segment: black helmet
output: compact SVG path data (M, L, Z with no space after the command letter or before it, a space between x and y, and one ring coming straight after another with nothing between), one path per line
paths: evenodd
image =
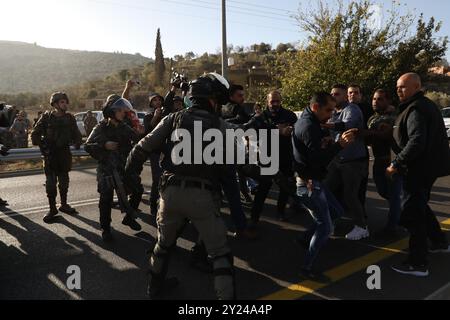
M69 104L69 100L67 94L63 92L56 92L52 94L50 100L50 105L53 106L54 104L60 102L58 101L65 99Z
M114 118L114 112L119 109L126 109L133 110L131 103L127 100L116 94L115 94L108 96L108 97L104 105L102 110L104 118Z
M223 105L229 102L229 90L230 86L227 80L222 76L216 73L209 73L203 76L202 76L195 80L190 83L189 95L193 98L203 98L207 99L211 98L216 99L219 104Z

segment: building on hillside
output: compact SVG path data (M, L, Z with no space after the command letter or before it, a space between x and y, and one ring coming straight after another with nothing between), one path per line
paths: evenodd
M440 67L435 67L429 68L429 72L433 74L446 76L450 77L450 67L448 66L438 66Z

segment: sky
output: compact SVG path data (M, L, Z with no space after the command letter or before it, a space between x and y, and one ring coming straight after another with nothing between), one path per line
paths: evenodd
M197 54L219 52L221 45L221 0L31 0L0 0L1 23L0 30L0 40L23 41L46 47L94 51L138 53L148 57L154 57L156 30L161 28L162 44L165 57L171 57L191 51ZM308 36L301 32L293 17L300 8L315 3L315 0L227 0L227 32L228 44L244 46L262 42L269 43L275 46L281 42L300 42ZM415 10L416 15L423 12L426 18L433 16L438 20L443 21L443 27L438 36L450 35L450 0L402 0L405 5L401 10ZM373 0L385 10L391 6L391 0ZM330 4L335 4L337 0L323 0ZM450 59L450 49L446 57Z

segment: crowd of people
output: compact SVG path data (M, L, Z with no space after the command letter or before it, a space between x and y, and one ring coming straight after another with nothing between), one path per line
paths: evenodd
M141 229L136 216L144 191L141 178L144 163L149 159L151 166L150 212L157 224L157 242L149 259L150 268L149 295L154 299L177 284L176 278L167 278L169 258L178 238L189 222L198 232L198 240L192 251L195 264L213 272L216 294L219 299L236 299L232 252L227 244L227 229L220 214L221 198L226 198L238 239L254 239L258 237L258 224L273 183L278 186L277 215L280 220L288 219L286 212L287 205L312 217L311 227L296 240L306 251L300 271L302 277L317 281L329 281L315 264L318 254L333 233L336 221L343 216L350 217L353 227L344 237L349 241L358 241L371 236L366 200L369 177L369 145L373 153L373 178L378 192L387 202L389 213L384 231L395 237L401 227L407 229L410 235L408 259L403 263L392 267L396 272L417 276L428 276L428 252L450 252L449 243L428 203L432 187L438 177L450 175L450 151L444 124L437 106L423 95L420 76L411 72L398 79L397 92L400 104L395 108L389 88L376 89L371 98L371 106L363 103L362 88L357 84L336 84L327 92L315 92L300 117L283 106L281 93L275 90L268 93L266 108L256 104L252 114L244 109L245 91L242 86L230 84L219 74L209 73L184 86L181 79L175 79L170 90L165 97L155 93L149 93L149 109L142 126L136 121L130 101L135 81L129 80L122 95L109 95L103 108L104 120L97 124L91 113L85 126L90 128L84 149L98 162L97 173L100 219L103 240L108 243L114 240L111 224L114 192L122 194L121 187L125 187L127 196L119 201L125 215L122 223L137 231ZM231 164L195 162L175 163L171 153L180 140L172 140L177 130L183 129L193 133L196 122L201 122L203 132L215 128L224 134L230 129L277 131L279 170L275 175L262 175L262 163ZM67 202L71 164L70 145L81 146L82 140L75 119L68 111L69 99L65 93L59 92L52 95L50 103L54 110L43 113L35 124L31 136L33 144L41 147L46 178L46 188L50 209L43 221L51 223L59 211L72 214L77 212ZM22 143L29 126L20 113L10 128L17 136L17 143ZM243 208L243 201L252 205L249 219ZM57 184L60 192L61 207L56 206ZM202 151L208 146L200 141Z
M0 133L5 145L8 145L9 148L28 148L28 139L32 128L32 124L28 117L27 113L23 110L19 111L16 106L10 106L3 102L0 102Z

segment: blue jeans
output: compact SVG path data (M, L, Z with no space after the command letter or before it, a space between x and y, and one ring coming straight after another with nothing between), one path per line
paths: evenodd
M344 211L341 205L330 191L319 181L313 180L313 192L310 194L306 186L297 186L297 194L302 204L309 210L314 221L313 225L307 230L306 235L307 239L311 239L304 263L304 268L311 269L314 262L320 250L327 241L333 232L334 226L332 221L341 217Z
M378 194L385 199L389 201L389 216L388 220L387 227L390 228L398 226L400 218L401 210L402 181L402 177L399 175L395 175L392 180L386 177L386 170L387 166L382 164L375 161L373 168L373 177L377 190Z

